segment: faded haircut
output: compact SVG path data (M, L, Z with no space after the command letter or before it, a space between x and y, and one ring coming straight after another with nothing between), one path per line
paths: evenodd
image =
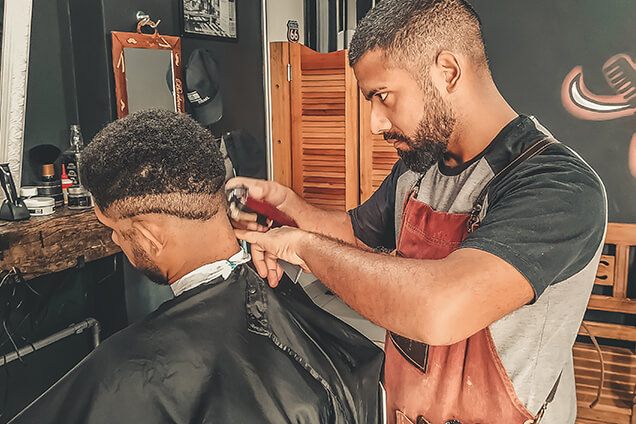
M417 80L421 82L425 74L441 51L446 50L466 56L476 65L476 69L489 73L480 19L473 7L466 0L382 0L361 20L351 41L349 52L349 63L353 67L366 52L376 49L382 50L391 63L412 73Z
M197 220L208 220L221 209L225 210L225 198L222 188L224 184L225 168L218 144L211 133L186 114L157 109L151 109L135 113L111 123L99 132L82 152L80 170L82 184L92 193L96 204L105 215L116 219L151 213L172 215L182 218Z

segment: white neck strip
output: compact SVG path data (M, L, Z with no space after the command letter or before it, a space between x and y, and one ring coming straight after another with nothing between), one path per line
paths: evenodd
M212 281L220 276L226 280L235 267L239 265L251 261L251 255L243 249L228 259L221 260L216 262L204 265L185 275L170 285L170 286L176 297L184 292L205 283Z

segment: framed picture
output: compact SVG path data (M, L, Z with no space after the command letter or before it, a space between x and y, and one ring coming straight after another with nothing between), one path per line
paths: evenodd
M183 36L191 36L212 37L231 40L237 40L236 0L179 0L182 12L182 30Z

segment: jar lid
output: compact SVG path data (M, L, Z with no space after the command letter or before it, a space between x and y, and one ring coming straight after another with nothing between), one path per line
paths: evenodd
M20 190L20 196L24 198L27 197L32 197L37 196L38 192L38 191L37 187L33 186L22 186Z
M43 164L42 167L42 175L45 177L50 177L55 175L54 165L52 164Z
M61 181L59 180L54 180L52 181L44 181L38 182L38 187L61 187Z
M56 204L54 198L50 197L31 197L33 198L24 199L24 202L27 207L31 209L38 208L52 207Z
M78 195L88 195L88 192L84 187L80 186L72 186L68 188L68 192L69 194Z

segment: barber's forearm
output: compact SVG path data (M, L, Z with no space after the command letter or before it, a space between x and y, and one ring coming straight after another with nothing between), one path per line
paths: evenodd
M298 253L316 276L353 308L368 319L385 328L410 338L432 344L444 344L452 342L453 335L447 333L443 325L439 324L443 314L434 313L445 302L433 283L437 280L436 276L438 265L431 261L413 260L365 251L313 234L303 244Z
M534 291L527 279L512 265L495 255L481 250L466 248L456 250L445 258L433 260L397 257L365 251L315 234L306 234L296 244L296 256L323 282L359 313L381 326L406 337L433 345L448 345L465 339L526 304L534 298Z
M312 205L292 191L293 194L288 196L285 203L281 209L296 221L300 228L306 231L320 234L352 244L356 243L350 218L348 213L340 211L333 211L322 209Z

